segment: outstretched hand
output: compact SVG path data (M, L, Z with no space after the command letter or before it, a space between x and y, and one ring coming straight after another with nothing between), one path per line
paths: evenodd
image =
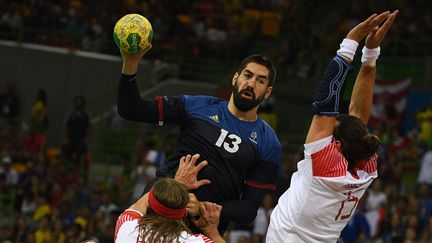
M397 10L395 11L389 15L387 19L381 27L377 26L369 33L367 37L365 42L365 46L369 49L373 49L379 47L379 46L386 35L388 31L392 25L399 11Z
M190 190L196 189L201 186L212 183L207 179L198 180L197 177L199 171L209 163L205 160L196 165L195 164L197 160L198 160L200 156L199 154L196 154L192 156L191 155L183 156L180 160L179 166L174 178L178 182L183 184Z
M383 22L383 21L389 17L390 13L389 10L378 15L376 14L371 15L370 17L356 26L347 34L346 38L349 39L359 42L364 38Z

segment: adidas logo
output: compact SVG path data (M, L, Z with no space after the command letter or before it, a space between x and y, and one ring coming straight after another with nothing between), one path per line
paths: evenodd
M219 118L218 115L211 115L213 116L209 116L209 118L216 122L219 122Z

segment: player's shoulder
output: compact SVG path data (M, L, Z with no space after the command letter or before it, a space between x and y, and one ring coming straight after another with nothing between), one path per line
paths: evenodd
M259 126L261 131L264 135L267 141L270 142L276 146L281 147L278 136L276 134L273 128L269 125L261 118L259 118L258 123L259 121Z

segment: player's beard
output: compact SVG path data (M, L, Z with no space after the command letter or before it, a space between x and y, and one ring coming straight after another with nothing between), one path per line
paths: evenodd
M234 104L240 111L245 112L249 111L253 109L259 105L264 99L264 95L260 96L256 99L255 94L251 87L248 87L239 92L237 82L236 82L233 88L234 102ZM242 96L242 95L246 93L248 93L252 96L251 99L247 99Z

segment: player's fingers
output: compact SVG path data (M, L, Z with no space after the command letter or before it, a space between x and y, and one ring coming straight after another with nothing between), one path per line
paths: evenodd
M371 22L376 18L377 14L375 13L373 14L364 21L362 22L365 24L367 24Z
M194 166L196 162L200 157L200 154L194 154L191 158L191 162Z
M186 206L186 208L188 212L193 211L196 207L195 203L193 203L189 202Z
M202 217L203 217L207 216L208 212L207 213L206 202L201 202L200 205L200 213Z
M375 26L376 26L380 24L386 19L387 19L390 14L390 12L388 11L386 11L382 13L375 18L370 22L370 25Z
M185 164L186 156L182 156L180 159L180 162L179 166L182 166L180 165Z
M189 201L192 202L197 202L198 201L196 197L193 193L188 193L189 195Z
M186 154L185 163L187 165L189 165L191 160L191 156L189 153L187 156Z
M208 207L207 210L208 210L210 215L215 218L218 217L218 206L220 206L215 203L211 203Z
M377 35L384 37L385 36L392 25L395 19L397 14L398 14L398 9L391 14L383 25L378 31Z
M208 162L205 160L201 162L196 166L196 171L199 171L204 167L208 165Z
M149 51L152 47L152 45L150 44L142 51L145 53Z
M218 214L219 215L220 215L222 210L222 206L217 204L216 205L217 210L216 208L216 210Z
M202 179L204 180L200 180L196 182L196 188L198 188L204 185L207 185L211 183L211 181L207 179Z

